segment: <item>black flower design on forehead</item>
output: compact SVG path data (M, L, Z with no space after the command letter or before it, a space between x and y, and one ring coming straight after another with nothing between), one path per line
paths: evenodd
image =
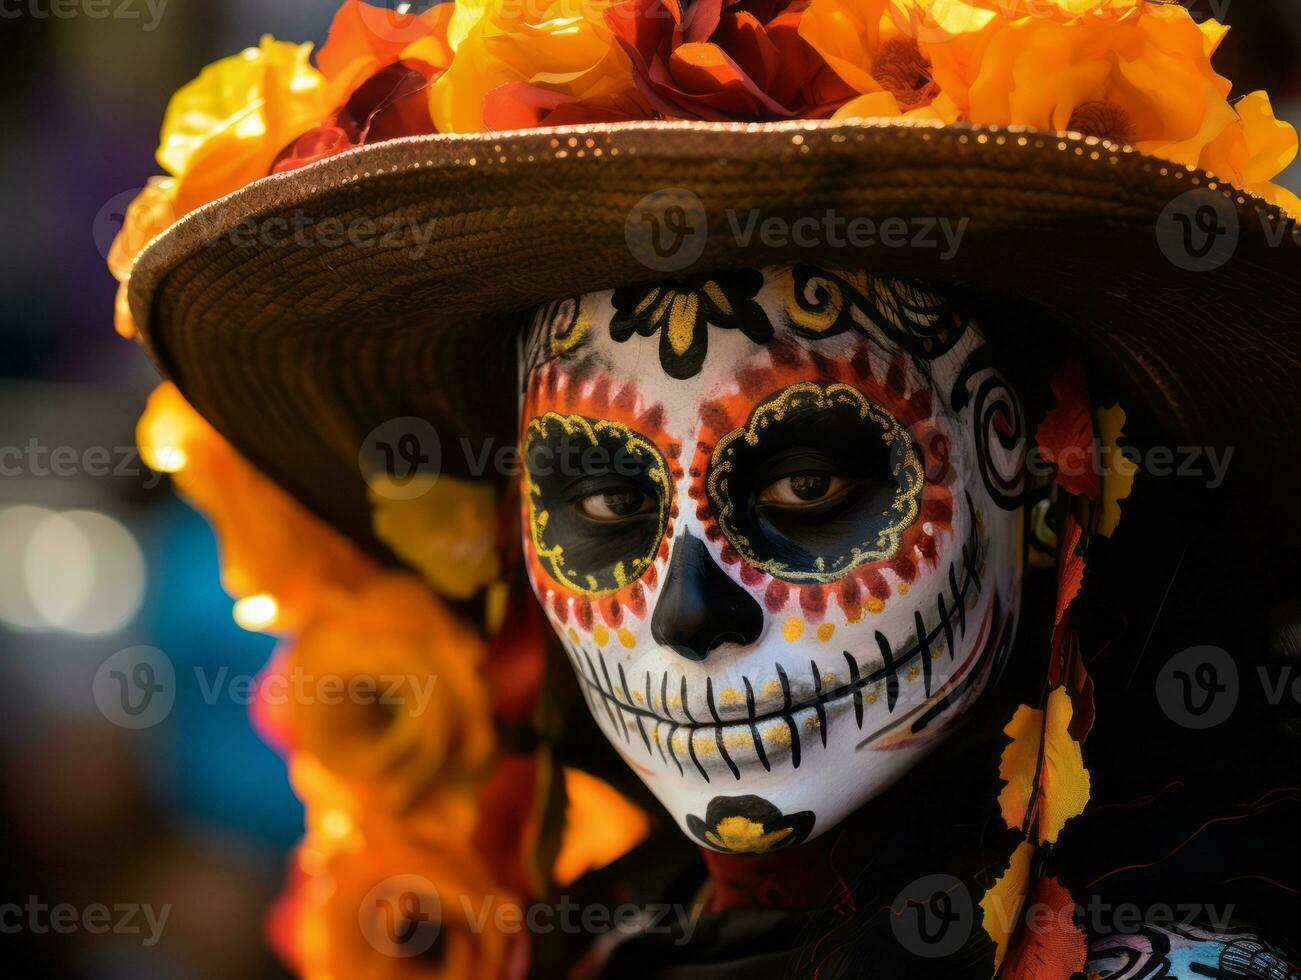
M764 309L753 299L763 285L764 275L756 269L745 269L727 273L696 277L650 286L625 287L614 291L612 300L615 313L610 324L610 335L615 341L624 342L635 333L645 337L660 333L660 359L664 372L676 379L687 379L699 373L707 351L709 326L738 329L753 342L763 344L773 340L773 327Z

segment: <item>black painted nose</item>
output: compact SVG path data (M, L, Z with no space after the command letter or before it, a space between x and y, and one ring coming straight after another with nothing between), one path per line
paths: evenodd
M763 611L752 596L732 580L711 558L703 542L688 533L684 533L674 546L664 586L652 618L651 626L653 638L689 660L702 661L711 650L725 642L748 644L758 639L763 627Z

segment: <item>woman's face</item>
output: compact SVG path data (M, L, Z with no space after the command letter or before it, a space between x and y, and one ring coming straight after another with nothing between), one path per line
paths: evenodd
M943 297L894 281L796 266L742 271L658 286L621 289L554 303L539 311L523 346L523 537L531 583L566 650L597 725L690 836L717 851L758 853L799 843L830 828L917 763L990 684L1011 645L1019 604L1021 560L1022 418L1015 396L986 363L980 330L956 315Z

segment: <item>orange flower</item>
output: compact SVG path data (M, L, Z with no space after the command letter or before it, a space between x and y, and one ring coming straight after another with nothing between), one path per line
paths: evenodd
M125 284L136 256L151 239L166 229L176 219L175 198L175 181L169 177L155 176L148 179L145 187L132 201L125 212L122 224L110 247L107 257L108 268L120 283L115 302L115 327L118 333L129 340L137 335L129 309Z
M515 0L459 0L447 34L456 53L448 70L431 86L429 105L439 132L479 132L492 125L485 117L485 101L494 90L508 85L506 103L496 108L509 119L521 111L553 109L562 102L580 103L594 113L606 112L625 118L644 113L636 94L629 63L601 17L607 0L538 0L537 4ZM530 96L518 88L522 83L551 105L529 108Z
M175 179L155 175L149 179L144 189L132 200L125 213L122 224L109 249L107 260L110 270L119 281L126 281L135 257L151 239L163 231L176 219L175 196Z
M1212 69L1210 58L1224 31L1212 21L1199 26L1181 6L1152 5L1130 11L1127 16L1083 18L1066 25L1050 19L1032 17L1010 22L996 19L977 36L921 44L933 63L937 81L965 120L988 124L1020 124L1048 130L1072 130L1129 143L1146 152L1195 167L1202 151L1237 119L1226 98L1231 84Z
M182 397L175 385L167 381L154 391L137 428L137 440L146 463L158 471L171 473L179 489L213 524L222 553L222 578L225 589L235 597L264 597L276 618L266 626L280 632L297 628L338 591L354 589L377 572L375 565L342 536L315 517L241 457Z
M176 179L176 213L183 214L267 174L280 151L300 135L320 122L330 109L324 77L309 63L310 44L296 45L264 36L258 46L211 64L173 95L165 114L157 160Z
M1272 179L1291 164L1299 152L1296 128L1275 118L1268 95L1261 90L1247 95L1233 106L1239 119L1204 150L1200 162L1202 167L1248 191L1275 202L1294 216L1301 216L1301 198L1289 190L1272 183Z
M512 924L522 922L519 900L496 885L469 849L450 843L416 843L391 826L380 826L367 834L360 850L336 852L298 879L290 930L301 974L308 980L365 977L380 980L483 977L514 978L525 974L528 952L524 933Z
M447 29L454 10L454 4L438 4L418 15L398 12L358 0L347 0L334 16L326 42L317 53L316 61L328 85L328 103L331 108L341 106L368 78L397 61L414 59L425 63L435 70L445 69L451 60L452 52L447 40Z
M477 673L483 654L481 641L410 575L392 574L375 577L365 588L339 600L308 624L293 646L292 672L295 683L293 726L295 747L317 757L322 765L341 778L375 793L379 805L400 811L435 781L445 785L477 774L492 750L493 735L488 691Z
M900 28L886 0L871 0L861 3L850 0L813 0L804 15L799 28L800 34L850 87L861 95L888 94L889 98L856 99L838 112L836 116L898 115L930 106L941 92L934 79L931 64L914 37Z

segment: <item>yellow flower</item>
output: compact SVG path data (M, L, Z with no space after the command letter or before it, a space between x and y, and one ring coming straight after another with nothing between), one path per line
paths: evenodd
M325 78L309 63L311 44L296 45L264 36L259 45L209 65L199 76L176 92L166 109L157 160L177 180L176 205L180 215L266 175L279 152L298 136L320 123L328 111Z
M493 748L490 696L478 671L483 655L482 642L411 575L393 574L377 577L363 589L337 601L308 624L292 646L293 742L296 748L314 755L330 772L375 794L377 805L397 811L405 808L436 782L447 785L477 774Z
M616 106L634 90L631 65L602 18L609 0L540 0L537 5L516 0L459 0L448 31L448 40L455 52L450 68L430 87L431 114L439 132L476 132L484 130L483 102L489 91L507 83L525 83L590 104Z
M388 477L381 474L371 477L368 491L374 532L379 539L441 595L451 599L470 599L499 575L500 563L497 547L498 520L495 490L487 482L463 480L445 475L434 476L416 475L396 493L386 492Z
M239 455L183 398L175 385L167 381L154 391L136 429L143 460L155 470L171 473L179 490L212 524L221 549L223 587L235 597L267 595L275 600L279 618L267 628L275 632L291 631L310 618L339 591L355 589L376 573L376 566L341 535L315 517Z

